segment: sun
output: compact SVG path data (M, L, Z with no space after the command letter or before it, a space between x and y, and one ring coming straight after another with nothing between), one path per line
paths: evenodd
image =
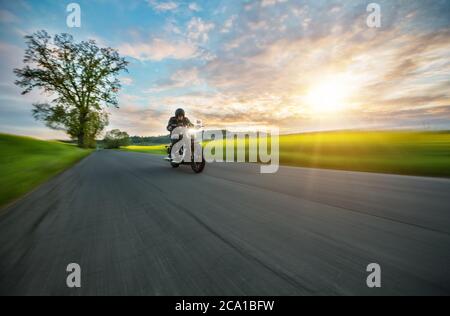
M341 80L338 78L333 78L331 79L327 79L323 81L312 87L309 91L306 96L306 102L308 106L312 113L319 114L330 114L337 113L341 111L345 108L346 104L346 100L348 96L349 92L348 85L346 85L345 81Z

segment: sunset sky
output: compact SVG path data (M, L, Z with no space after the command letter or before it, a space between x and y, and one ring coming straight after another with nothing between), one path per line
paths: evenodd
M76 40L95 39L101 45L115 48L130 61L129 73L122 75L123 88L120 92L120 109L110 109L111 123L108 129L119 128L133 135L163 135L168 118L176 108L183 107L192 119L201 119L208 128L253 129L276 125L285 133L318 130L362 128L385 129L399 128L450 129L450 1L404 0L377 1L269 0L210 0L206 1L146 0L92 0L80 1L22 0L10 1L0 0L0 131L44 138L61 138L63 133L50 130L31 117L31 103L46 100L39 92L21 97L20 89L14 86L13 68L20 67L25 46L23 36L45 28L50 34L65 32L75 35ZM68 28L66 24L66 7L72 1L81 5L81 28ZM366 21L368 14L366 6L375 1L381 6L381 28L368 28Z

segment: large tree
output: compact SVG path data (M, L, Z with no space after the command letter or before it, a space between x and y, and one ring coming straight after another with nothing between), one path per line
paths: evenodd
M115 50L111 48L99 48L95 41L90 40L77 43L70 34L58 34L52 39L46 31L40 31L25 37L27 46L24 58L25 67L13 70L19 79L15 83L25 90L21 94L27 94L36 88L44 91L52 100L48 103L34 103L33 116L37 119L44 121L48 127L66 131L72 138L77 139L79 147L90 147L95 143L95 139L108 123L108 114L105 109L109 106L118 107L117 93L121 86L117 77L121 71L127 71L128 62Z

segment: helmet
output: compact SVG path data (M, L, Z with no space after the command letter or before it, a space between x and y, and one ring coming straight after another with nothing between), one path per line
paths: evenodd
M181 108L180 108L176 110L175 113L175 117L183 116L184 118L185 114L185 111Z

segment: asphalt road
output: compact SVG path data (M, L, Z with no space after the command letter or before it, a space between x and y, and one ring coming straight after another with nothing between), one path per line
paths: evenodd
M256 164L209 164L203 174L194 175L188 166L173 170L160 156L112 151L99 151L1 212L0 220L0 295L329 295L435 295L450 294L450 180L284 167L275 175L261 175ZM81 289L69 289L66 285L67 265L74 262L81 265ZM381 289L369 289L366 285L368 263L378 263L381 267Z

